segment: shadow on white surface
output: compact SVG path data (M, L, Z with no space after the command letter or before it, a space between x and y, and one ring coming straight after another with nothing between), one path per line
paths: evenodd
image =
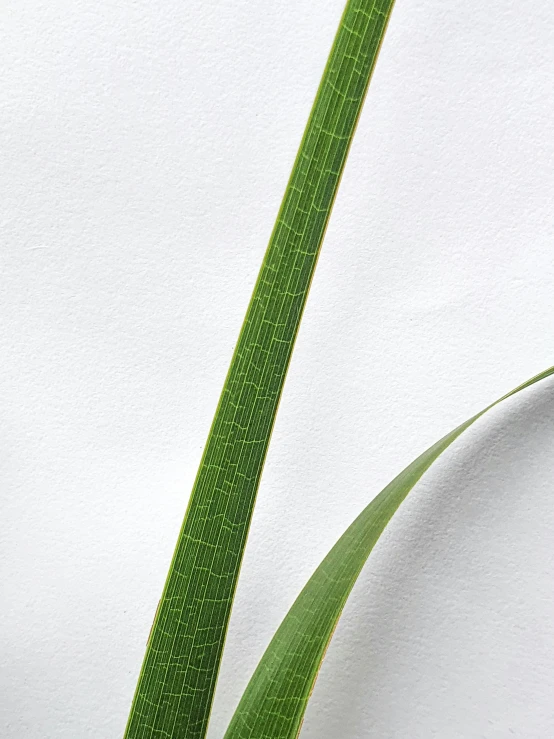
M330 648L306 715L302 737L324 739L374 737L381 739L480 738L522 737L536 739L554 736L554 711L551 698L554 687L554 558L553 554L554 506L551 481L554 475L554 396L551 382L507 406L481 423L431 470L410 496L385 533L360 578Z

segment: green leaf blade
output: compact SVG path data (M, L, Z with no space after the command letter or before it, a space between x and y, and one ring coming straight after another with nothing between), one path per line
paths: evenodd
M433 445L417 458L377 495L340 538L316 570L292 606L266 650L247 687L225 735L225 739L295 739L298 735L310 695L326 650L348 597L362 568L386 526L413 487L436 460L461 434L490 409L509 397L554 374L552 367L529 380L466 421Z
M237 344L202 459L159 607L155 618L124 739L200 739L205 735L227 626L252 512L280 396L317 258L352 137L394 0L351 0L347 4L309 120Z

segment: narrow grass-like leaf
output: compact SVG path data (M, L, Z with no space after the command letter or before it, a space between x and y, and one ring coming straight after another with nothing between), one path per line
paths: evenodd
M350 0L344 13L303 138L238 341L202 459L160 604L155 618L126 731L126 739L201 739L205 734L232 601L257 490L282 387L328 218L392 5L393 0Z
M304 712L327 647L349 594L365 562L384 529L404 499L429 467L461 434L485 413L499 403L533 384L554 374L553 366L493 403L445 436L406 467L364 510L337 542L315 572L289 611L269 645L248 685L225 735L225 739L295 739L299 733Z

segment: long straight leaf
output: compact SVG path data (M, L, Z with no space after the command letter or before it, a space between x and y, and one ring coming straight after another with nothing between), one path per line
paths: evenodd
M201 739L205 734L230 611L257 490L282 387L320 247L348 150L394 0L350 0L344 12L249 306L213 422L160 604L155 618L125 735L126 739Z
M294 739L299 733L303 716L325 652L346 601L363 566L384 529L405 498L432 463L468 428L485 413L499 403L533 384L554 374L553 366L493 403L442 438L405 468L364 510L337 542L315 572L289 611L269 645L248 685L225 735L225 739Z

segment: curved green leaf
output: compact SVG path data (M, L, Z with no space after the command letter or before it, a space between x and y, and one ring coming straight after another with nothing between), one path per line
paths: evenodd
M324 654L349 594L365 562L384 529L404 499L431 464L469 427L486 412L504 400L539 381L554 374L553 366L493 403L445 436L406 467L364 510L337 542L317 569L289 611L269 645L248 685L225 735L225 739L294 739L299 733L303 716Z
M333 45L243 325L211 429L149 641L125 735L126 739L201 739L205 734L230 611L256 494L284 380L323 236L356 124L394 0L349 0Z

